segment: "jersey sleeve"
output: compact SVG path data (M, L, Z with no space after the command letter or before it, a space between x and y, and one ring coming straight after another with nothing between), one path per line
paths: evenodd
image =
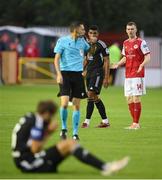
M34 126L31 130L30 134L30 138L33 140L36 140L41 141L43 138L43 130L39 128L35 127Z
M54 49L54 53L58 54L62 54L64 50L63 41L60 37L60 40L59 38Z
M143 54L145 55L150 53L150 51L145 40L143 40L141 44L140 48Z
M84 48L85 54L87 54L87 53L90 48L90 46L86 40L84 40L85 44L85 50Z
M37 117L36 116L36 120L34 125L31 129L30 133L30 137L32 140L36 140L41 141L43 139L44 135L44 127L45 129L43 121L41 120Z
M109 50L107 46L106 48L102 48L102 53L103 57L109 56Z
M101 53L103 57L109 56L109 50L107 46L104 42L99 40L100 41L98 41L101 46Z

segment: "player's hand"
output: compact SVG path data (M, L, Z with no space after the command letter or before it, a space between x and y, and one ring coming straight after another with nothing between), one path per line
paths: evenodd
M112 64L110 65L110 69L117 69L119 66L117 63L116 64Z
M56 80L58 84L63 84L63 78L61 74L58 74Z
M48 132L49 134L54 132L58 127L58 123L56 121L52 121L48 126Z
M140 73L143 68L143 65L140 65L137 71L137 73Z
M108 88L109 82L107 76L105 79L104 77L103 84L104 88Z
M87 72L85 71L83 71L82 74L83 77L86 77Z
M91 44L92 43L93 44L97 42L97 37L93 37L95 36L89 38L91 39L89 40Z

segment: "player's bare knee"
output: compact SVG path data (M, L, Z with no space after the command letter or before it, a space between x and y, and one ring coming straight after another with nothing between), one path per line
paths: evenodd
M92 91L88 91L88 97L91 99L95 99L95 93Z
M96 102L100 99L99 98L95 93L94 97L94 101Z
M80 99L76 98L73 98L73 110L77 110L76 111L80 110Z
M78 144L75 140L71 139L67 140L68 151L69 149L70 153L74 148L76 145L77 144Z
M131 96L130 96L126 97L126 99L128 104L133 103L133 97Z
M74 105L73 108L74 111L79 111L80 109L80 105Z
M68 107L68 104L61 104L61 107L65 109L69 108Z
M57 145L57 147L59 151L62 155L66 155L70 154L75 147L77 143L77 142L71 139L67 139L67 140L60 141Z
M140 102L141 101L140 96L134 96L133 98L133 102L136 103Z

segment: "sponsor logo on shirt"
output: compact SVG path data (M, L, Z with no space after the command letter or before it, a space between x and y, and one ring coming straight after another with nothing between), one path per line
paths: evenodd
M134 49L137 49L138 47L138 45L136 43L134 46Z

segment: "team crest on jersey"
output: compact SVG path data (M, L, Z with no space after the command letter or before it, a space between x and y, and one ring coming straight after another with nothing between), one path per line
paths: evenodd
M80 54L83 58L84 55L84 53L83 49L80 49Z
M138 47L138 45L136 43L134 46L134 49L137 49Z

